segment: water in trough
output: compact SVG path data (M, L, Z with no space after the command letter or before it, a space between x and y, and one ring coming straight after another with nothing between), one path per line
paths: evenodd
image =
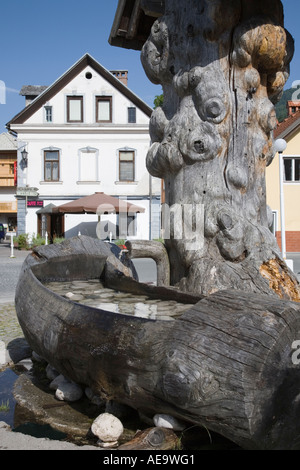
M117 291L103 286L99 280L89 280L87 281L51 282L46 284L47 288L59 295L81 304L104 310L127 315L131 315L156 320L171 321L193 306L192 304L185 304L172 300L167 300L151 299L144 295L138 295Z

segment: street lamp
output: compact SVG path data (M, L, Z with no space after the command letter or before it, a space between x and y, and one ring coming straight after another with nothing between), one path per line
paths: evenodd
M286 247L285 224L285 213L284 200L283 181L284 169L282 153L286 150L287 144L284 139L277 139L274 144L274 148L277 153L278 151L279 157L279 167L280 189L280 204L281 226L281 248L283 259L286 259Z
M27 164L28 158L28 153L25 148L24 148L21 153L22 159L22 161L25 163L23 164Z

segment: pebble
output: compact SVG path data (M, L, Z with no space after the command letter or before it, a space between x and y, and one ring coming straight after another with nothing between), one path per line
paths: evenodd
M48 364L46 368L46 375L48 379L52 381L61 374L55 369L49 364Z
M61 283L52 282L47 284L48 288L70 300L75 301L88 306L116 313L127 315L133 315L137 317L146 318L153 320L170 321L179 316L187 310L193 305L181 304L173 300L167 300L150 299L144 295L138 295L116 291L112 289L103 287L100 282L93 280L82 281ZM72 290L76 290L76 295ZM97 285L98 289L94 289Z
M71 292L69 292L64 295L67 299L74 301L79 301L84 299L83 295L79 294L75 294Z
M56 389L55 396L59 401L75 402L79 400L80 400L83 394L83 392L80 386L74 383L70 382L64 382Z
M81 387L73 382L70 381L61 374L60 374L50 383L49 387L51 390L55 390L55 395L58 400L63 401L72 402L80 400L83 394L83 391Z
M185 429L186 428L186 424L180 422L175 418L169 415L165 414L157 414L153 417L153 421L156 427L159 427L172 429L175 431L181 431Z
M93 422L91 428L92 433L97 437L104 443L111 443L111 445L115 445L118 440L122 434L124 430L122 422L118 418L113 415L109 413L101 413Z

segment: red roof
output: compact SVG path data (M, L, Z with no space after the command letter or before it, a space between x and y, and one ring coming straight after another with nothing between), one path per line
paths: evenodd
M296 128L300 125L300 110L287 117L285 120L278 124L277 128L274 131L274 139L277 139L280 135L281 137L285 137L288 135Z

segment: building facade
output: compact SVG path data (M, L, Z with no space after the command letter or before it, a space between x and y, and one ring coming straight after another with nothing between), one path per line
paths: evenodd
M287 106L289 113L288 117L278 125L274 132L274 139L284 139L288 145L282 155L284 172L283 179L283 192L282 197L284 202L286 245L286 252L291 253L300 252L300 211L298 205L300 198L300 101L296 102L288 102ZM267 203L272 210L273 214L273 230L278 242L280 249L281 247L280 197L279 155L276 154L273 163L267 168L266 177L266 183Z
M18 233L24 233L45 235L45 219L49 237L60 236L70 237L80 233L96 237L97 215L78 215L66 214L63 219L51 212L53 208L76 199L99 192L103 192L145 208L145 212L137 214L131 224L131 237L143 239L158 238L159 231L160 180L150 177L145 164L147 152L150 144L149 123L152 109L128 88L128 71L118 70L110 72L87 53L50 87L23 87L22 92L26 99L26 107L7 124L9 132L18 138ZM107 216L107 237L112 232L113 238L118 238L118 215ZM21 157L24 149L27 154L27 160Z
M17 230L17 201L15 197L16 192L17 180L17 139L8 133L2 133L0 136L0 222L5 228L6 232Z

